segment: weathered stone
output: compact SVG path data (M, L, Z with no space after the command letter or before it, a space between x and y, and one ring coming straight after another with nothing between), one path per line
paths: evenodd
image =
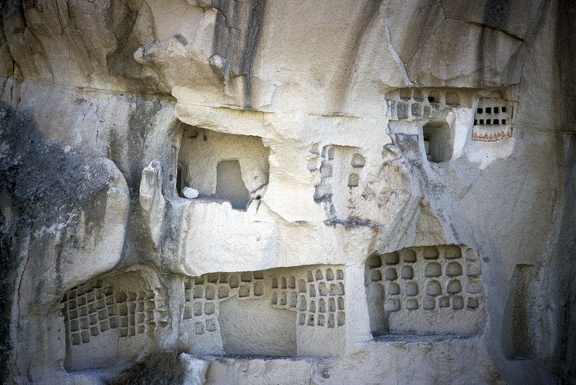
M576 78L575 6L567 0L464 1L460 0L291 2L198 0L99 2L9 1L0 4L0 225L0 383L105 383L145 374L144 382L178 381L187 384L502 383L570 383L575 382L574 249Z
M189 199L193 199L198 197L199 195L199 191L195 189L189 187L185 187L182 192L184 196L185 197Z

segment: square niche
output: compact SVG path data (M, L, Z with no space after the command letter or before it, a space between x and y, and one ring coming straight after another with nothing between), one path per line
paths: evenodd
M447 122L433 122L426 123L423 127L423 140L427 159L431 162L438 163L449 161L452 157L454 149L454 136L453 129L449 126Z
M269 165L268 161L269 149L264 146L261 138L254 136L229 134L190 126L183 126L178 158L177 191L179 196L184 197L183 190L187 187L197 190L199 199L208 200L222 200L230 202L233 209L245 210L251 201L261 199L268 181L269 173Z

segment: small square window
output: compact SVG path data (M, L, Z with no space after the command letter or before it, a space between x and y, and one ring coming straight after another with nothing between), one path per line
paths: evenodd
M507 123L506 119L502 119L502 123L503 125L507 124Z
M499 113L499 107L494 107L494 112L495 114Z
M502 108L502 112L505 113L507 111L507 107L503 106Z
M478 125L478 121L476 118L474 121L474 125Z
M491 119L487 119L486 122L487 126L489 124L491 124Z
M483 114L483 108L477 108L477 113L481 114L482 112Z
M488 107L485 109L487 114L491 114L492 112L492 108L490 107Z
M484 120L482 119L480 119L479 122L480 125L483 125L484 124Z
M499 121L499 119L494 119L493 122L493 124L500 124Z

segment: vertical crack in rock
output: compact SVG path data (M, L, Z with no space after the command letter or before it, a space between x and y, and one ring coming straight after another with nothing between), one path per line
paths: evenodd
M13 53L14 62L21 68L24 75L43 78L45 80L53 81L53 75L51 66L45 55L45 51L43 46L33 33L32 26L27 18L26 11L31 7L21 2L0 4L1 11L3 15L3 20L4 28L8 42L9 51Z
M503 69L502 80L503 84L515 84L520 83L521 69L528 53L528 48L531 47L532 43L536 36L536 33L540 28L544 19L543 15L546 15L550 8L550 1L542 1L538 14L531 22L527 31L523 37L518 39L522 41L522 43L517 50L511 57L504 70Z
M437 22L439 18L436 12L430 11L426 16L422 24L423 26L420 30L418 36L415 40L417 43L414 48L406 50L405 46L400 49L404 56L403 62L407 63L409 68L412 60L418 52L420 50L436 35L447 19L442 2L438 2L437 5L441 14L441 21ZM410 43L405 39L404 45L409 47ZM406 51L411 53L406 56Z
M69 38L74 50L78 52L83 56L82 59L86 78L90 80L90 77L95 71L92 60L96 60L91 57L89 45L85 39L83 33L81 33L82 27L79 28L73 8L71 11L66 2L57 2L59 20L61 25L65 25L64 30L70 36ZM68 21L71 23L73 28L70 27Z
M138 49L139 45L133 33L142 3L141 1L133 10L133 3L124 4L124 8L121 12L116 7L111 5L108 9L105 18L113 34L116 38L117 46L115 50L107 55L107 67L111 75L122 75L130 77L140 73L142 66L133 59L133 53ZM122 20L118 20L118 13L123 14Z
M262 27L264 23L264 16L266 0L252 0L248 2L242 2L234 0L220 0L213 6L219 11L216 20L216 31L214 41L215 53L227 59L234 76L245 76L244 93L244 108L251 109L251 80L253 63L256 56Z
M492 56L490 52L487 52L488 47L493 46L494 30L484 27L481 29L477 52L478 74L478 85L484 85L485 81L490 79L490 71L489 64L492 60ZM488 0L485 6L484 11L483 21L485 25L495 26L493 27L500 30L506 30L508 23L511 9L510 0Z
M251 12L248 30L248 35L242 63L242 72L247 74L245 92L245 108L251 108L251 80L253 63L257 50L260 37L261 27L262 29L266 0L257 0Z
M402 74L404 82L406 86L413 86L414 84L409 78L406 70L404 64L396 51L393 46L391 39L389 27L389 19L386 19L386 36L390 52L394 60L397 64L399 69Z
M359 50L363 39L368 28L377 14L383 0L368 0L359 15L356 27L352 29L355 36L349 52L343 61L343 65L341 69L337 70L336 77L336 85L333 91L337 93L334 97L333 108L336 113L343 109L352 79L353 70L357 59Z

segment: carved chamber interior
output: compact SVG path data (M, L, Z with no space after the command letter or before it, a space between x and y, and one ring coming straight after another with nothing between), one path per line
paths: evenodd
M253 200L261 199L268 181L269 171L268 157L269 149L264 146L260 137L228 134L184 125L181 131L180 147L178 151L178 162L177 189L178 195L183 196L182 191L186 186L198 190L200 200L218 200L231 202L232 208L239 210L246 210L248 204Z
M453 130L446 122L431 122L423 125L423 132L422 136L424 143L427 159L432 162L438 163L447 161L452 158L454 137Z

